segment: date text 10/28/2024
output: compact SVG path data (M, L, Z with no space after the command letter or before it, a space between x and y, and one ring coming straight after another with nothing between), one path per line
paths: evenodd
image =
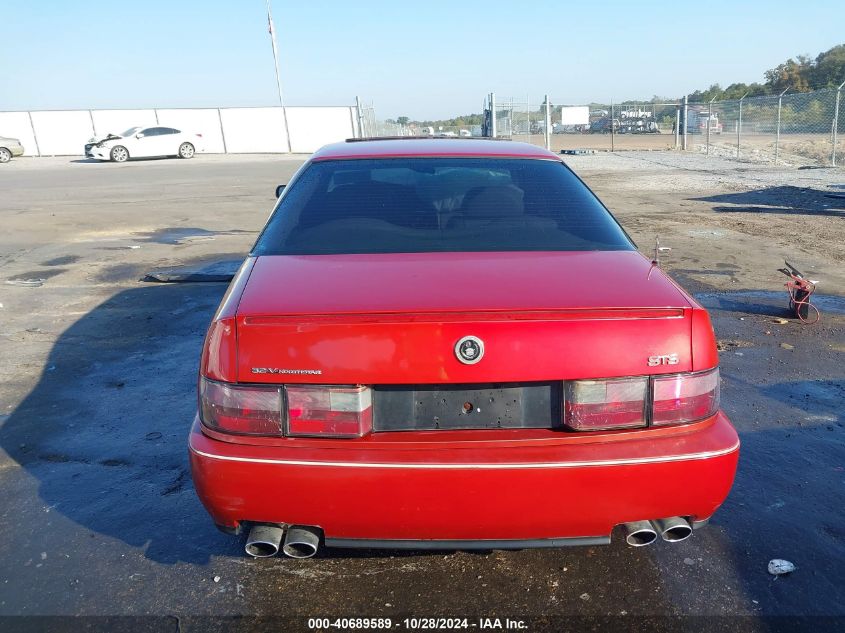
M528 624L522 620L506 618L484 617L473 620L466 618L406 618L395 621L389 618L370 618L354 617L352 618L309 618L307 625L309 630L388 630L394 628L400 628L410 630L466 630L470 629L489 630L528 630Z

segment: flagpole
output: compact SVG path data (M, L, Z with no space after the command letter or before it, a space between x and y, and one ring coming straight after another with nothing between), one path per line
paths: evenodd
M274 27L271 12L270 0L267 0L268 23L274 61L275 72L279 101L282 112L287 142L288 153L292 153L291 143L285 104L284 103L281 85L278 60L277 46Z

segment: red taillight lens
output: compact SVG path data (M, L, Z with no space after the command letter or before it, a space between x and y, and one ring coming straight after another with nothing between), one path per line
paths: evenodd
M372 431L372 396L369 387L289 386L286 387L288 409L287 436L311 436L360 437Z
M646 400L648 377L608 380L588 380L570 381L565 383L564 407L564 424L571 429L579 431L644 427L646 423Z
M685 374L663 377L654 377L653 382L653 408L651 424L656 426L687 423L703 419L716 413L719 407L719 370L717 368L709 371L695 374Z
M236 381L237 367L236 325L234 318L229 317L216 320L211 323L205 338L201 359L200 370L202 375L217 381L232 382Z
M228 433L250 435L278 436L360 437L372 431L372 397L370 387L239 385L220 382L201 377L199 387L199 404L201 421L208 428ZM287 406L286 417L283 394L286 394Z
M651 377L651 405L646 402L650 378L644 377L623 379L567 381L564 385L564 425L570 429L580 431L620 429L691 423L714 415L719 407L719 370L717 368L704 372Z
M281 391L279 387L264 386L232 385L212 381L201 377L199 388L199 403L202 422L211 429L229 433L253 435L282 435L282 418Z

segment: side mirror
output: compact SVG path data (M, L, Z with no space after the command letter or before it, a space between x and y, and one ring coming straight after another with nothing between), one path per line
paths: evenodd
M136 139L138 139L142 138L143 135L139 133L138 132L135 136Z
M281 184L276 187L275 192L275 197L278 199L280 197L286 186L287 185Z

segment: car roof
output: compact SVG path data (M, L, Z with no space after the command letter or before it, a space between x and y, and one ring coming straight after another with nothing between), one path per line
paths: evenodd
M313 161L328 160L378 158L411 157L475 157L549 159L560 161L559 157L541 147L526 143L489 139L475 139L448 137L401 137L386 139L351 139L345 142L327 145L318 150L312 157Z

